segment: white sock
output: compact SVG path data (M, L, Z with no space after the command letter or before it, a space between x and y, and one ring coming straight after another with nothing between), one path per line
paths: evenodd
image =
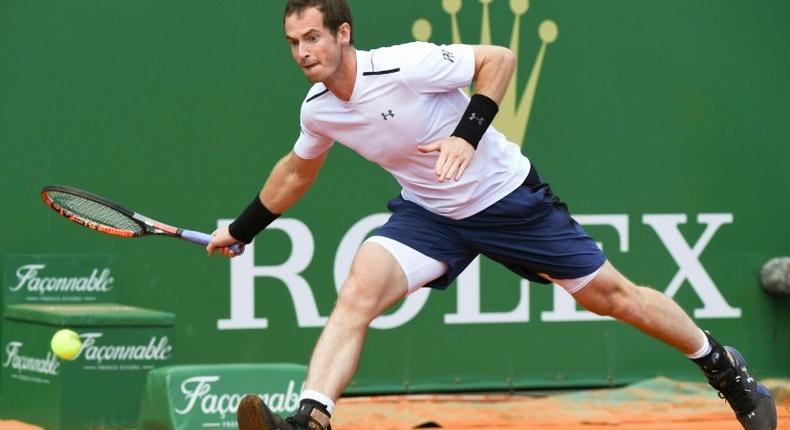
M319 392L312 390L304 390L301 394L299 398L299 403L304 399L310 399L315 401L326 406L326 411L330 416L333 412L335 406L334 402L330 398L323 394Z
M698 350L692 353L686 355L691 359L698 359L706 356L712 351L712 347L708 339L708 338L702 330L700 330L700 334L701 334L704 341L703 346Z

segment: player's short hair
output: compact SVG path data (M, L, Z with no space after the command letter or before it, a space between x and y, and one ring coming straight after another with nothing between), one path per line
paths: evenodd
M284 19L294 14L300 14L308 8L314 7L323 13L323 25L330 30L333 36L336 36L339 28L343 23L348 23L351 28L350 42L353 46L353 23L350 6L346 0L288 0L285 8Z

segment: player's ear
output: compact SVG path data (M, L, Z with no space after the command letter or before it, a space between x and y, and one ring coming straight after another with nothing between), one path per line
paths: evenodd
M346 46L350 45L351 35L351 28L349 23L345 22L338 27L337 36L341 46Z

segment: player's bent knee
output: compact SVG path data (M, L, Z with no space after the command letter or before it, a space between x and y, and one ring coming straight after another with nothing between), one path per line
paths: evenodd
M363 286L364 283L359 281L356 277L350 276L343 284L339 292L337 304L339 306L351 307L357 309L364 309L367 302L371 301Z
M353 315L370 322L382 312L383 303L387 300L382 293L381 287L373 284L373 282L369 282L352 275L343 284L338 296L336 307L350 316Z

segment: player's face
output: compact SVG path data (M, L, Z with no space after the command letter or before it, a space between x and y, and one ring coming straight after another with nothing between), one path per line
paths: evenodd
M323 25L323 14L316 8L307 8L301 14L295 13L285 18L284 25L287 40L291 48L292 56L302 70L309 81L313 83L326 81L334 74L341 62L342 46L348 43L348 34L342 26L336 37Z

